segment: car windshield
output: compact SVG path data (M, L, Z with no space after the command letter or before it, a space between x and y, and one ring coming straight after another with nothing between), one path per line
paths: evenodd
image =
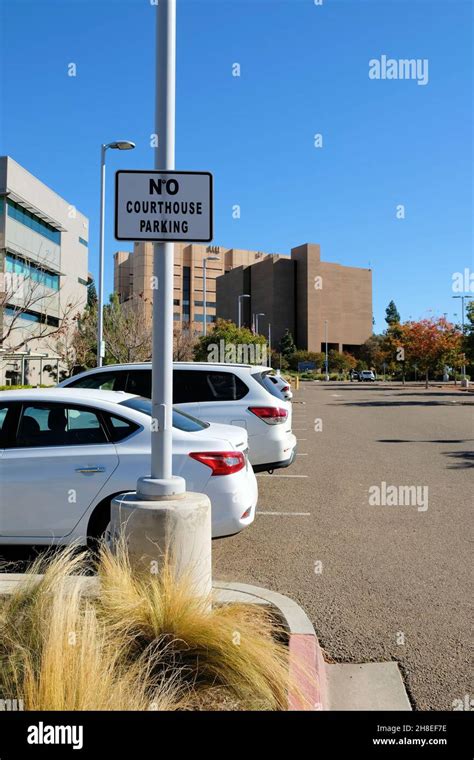
M173 408L173 427L182 431L189 432L198 432L209 427L209 423L204 422L188 414ZM151 417L152 415L152 404L151 399L143 397L137 396L123 401L118 404L146 414Z

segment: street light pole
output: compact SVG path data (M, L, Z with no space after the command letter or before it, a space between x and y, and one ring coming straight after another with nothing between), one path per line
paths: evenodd
M271 324L269 321L268 328L268 339L269 351L268 366L271 366L272 345L271 342Z
M462 332L463 338L464 340L465 328L465 318L464 303L465 295L456 295L451 297L456 298L461 298L462 318ZM464 381L466 372L465 371L465 367L464 358L463 360L463 364L461 369L461 373Z
M242 294L238 296L238 327L241 328L242 324L242 299L245 298L250 298L250 294Z
M105 163L106 145L102 143L101 148L100 211L99 249L99 273L97 315L97 356L96 363L97 367L102 367L103 359L105 353L103 345L103 319L104 297L104 236L105 214L105 186L106 168Z
M97 356L96 361L97 367L101 367L103 363L103 359L105 355L105 348L103 340L103 321L104 299L104 267L105 215L105 195L106 173L106 151L109 149L130 150L135 148L135 143L129 141L121 140L101 145L100 176L100 217L99 240L99 273L97 313Z
M265 313L260 312L255 315L255 332L258 336L259 333L258 326L259 319L259 316L265 316Z
M325 380L327 381L329 380L328 365L328 320L326 319L324 320L325 330Z

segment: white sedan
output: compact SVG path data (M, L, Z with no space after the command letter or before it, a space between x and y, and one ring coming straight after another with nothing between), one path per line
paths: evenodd
M109 522L111 499L117 494L135 490L138 477L149 474L151 438L151 400L123 392L54 388L0 392L0 544L67 544L75 541L82 544L103 534ZM258 495L256 478L247 457L247 431L235 426L205 423L179 411L173 410L173 473L185 478L188 491L206 493L212 503L212 538L235 534L253 522Z

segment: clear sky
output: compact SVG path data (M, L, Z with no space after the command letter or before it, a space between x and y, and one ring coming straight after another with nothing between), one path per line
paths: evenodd
M176 169L211 170L215 176L215 245L284 253L304 242L320 243L323 260L373 269L375 330L385 329L384 309L394 298L403 319L460 312L460 301L452 301L452 274L472 265L472 3L465 0L324 0L321 6L310 0L178 0L178 55ZM129 247L113 238L113 172L120 168L153 168L154 52L154 7L146 0L0 0L3 18L0 44L2 132L0 148L90 217L90 270L97 275L100 144L121 138L135 141L138 147L131 152L108 151L106 262L108 291L113 286L113 251ZM428 82L423 86L413 79L369 79L369 60L387 58L428 60ZM323 134L323 148L314 147L314 134ZM241 219L232 218L232 205L241 205ZM405 219L395 218L398 204L405 206ZM67 76L69 63L76 63L77 77ZM232 64L240 63L241 77L232 76Z

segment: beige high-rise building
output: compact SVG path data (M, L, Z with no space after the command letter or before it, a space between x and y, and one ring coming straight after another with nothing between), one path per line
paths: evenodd
M321 261L320 246L316 244L304 244L291 249L291 256L267 256L250 266L239 267L219 278L217 282L217 316L237 321L238 315L238 296L244 292L251 297L242 300L242 323L251 327L255 320L255 315L259 315L259 332L267 335L270 324L272 349L277 347L286 329L290 330L298 348L317 352L324 351L327 333L328 348L357 354L358 348L372 335L372 273L370 269L344 266L336 263Z
M196 331L202 331L204 315L204 296L203 292L204 264L206 258L206 296L207 312L206 316L208 325L216 320L216 278L238 267L247 266L260 260L267 255L262 252L221 247L181 243L175 243L174 250L174 318L176 322L189 323ZM118 293L120 302L133 300L135 309L143 308L151 320L153 261L153 244L148 242L136 242L133 252L119 251L114 254L114 291Z

